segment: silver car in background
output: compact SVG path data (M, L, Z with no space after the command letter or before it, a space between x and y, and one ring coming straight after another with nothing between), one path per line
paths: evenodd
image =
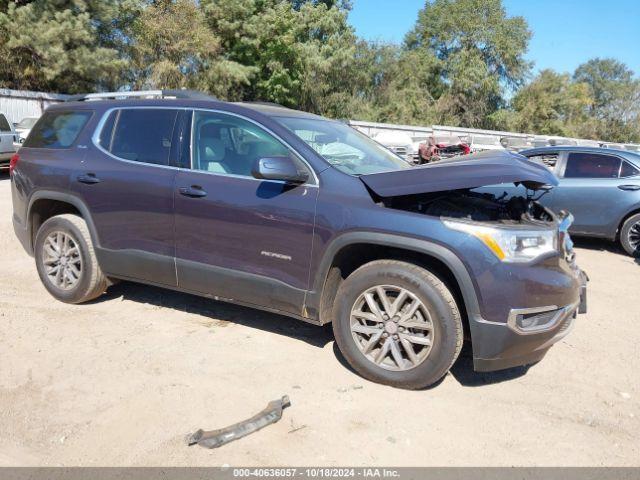
M556 146L524 150L519 153L536 162L542 163L552 170L559 179L559 185L543 194L539 201L556 212L566 210L575 217L569 232L575 236L597 237L619 242L627 253L634 256L640 256L640 155L631 151L590 147L568 146ZM493 193L506 192L509 196L524 192L524 187L509 187L504 185L483 188L478 190Z
M14 154L16 150L14 144L17 140L18 137L12 125L4 114L0 111L0 170L7 169L9 168L9 163L10 159Z

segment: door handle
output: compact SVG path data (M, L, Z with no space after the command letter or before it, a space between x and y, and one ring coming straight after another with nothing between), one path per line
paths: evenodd
M77 181L81 183L88 184L95 184L100 182L101 180L100 179L96 177L94 173L89 173L85 174L82 174L77 176Z
M203 190L201 186L195 185L190 186L192 187L179 187L179 193L184 196L195 198L204 197L207 195L207 192Z
M622 190L629 191L636 191L640 190L640 185L628 184L624 184L626 185L619 185L618 188Z

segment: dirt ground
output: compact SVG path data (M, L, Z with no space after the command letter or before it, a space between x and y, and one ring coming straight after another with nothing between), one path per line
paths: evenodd
M542 362L528 369L521 368L490 374L473 373L469 354L463 355L439 386L414 393L367 382L345 367L329 331L284 317L132 283L120 283L92 304L73 306L54 301L42 287L33 262L15 239L11 224L10 185L6 174L0 175L0 465L26 466L261 465L383 465L406 466L431 465L581 465L640 465L640 312L639 293L640 265L606 242L577 241L579 263L590 274L588 314L580 317L573 332L551 350ZM279 423L214 451L184 445L184 435L199 428L214 429L245 419L286 393L293 402Z

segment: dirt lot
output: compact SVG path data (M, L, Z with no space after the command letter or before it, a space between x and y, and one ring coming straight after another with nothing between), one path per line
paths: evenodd
M588 315L580 317L574 331L534 367L489 374L474 374L469 356L461 357L445 380L429 391L409 392L369 383L348 370L338 354L329 329L320 329L288 318L131 283L121 283L91 305L71 306L54 301L40 284L32 259L21 248L11 228L10 184L5 174L0 177L0 465L423 465L640 465L640 312L639 293L640 265L604 242L578 242L579 262L591 277ZM184 435L198 428L219 428L250 416L283 394L289 394L292 402L282 421L246 438L216 450L184 446Z

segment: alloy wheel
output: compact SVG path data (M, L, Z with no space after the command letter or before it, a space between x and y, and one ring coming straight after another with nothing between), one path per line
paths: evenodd
M68 232L54 231L47 236L43 244L42 257L44 267L47 279L54 287L64 290L69 290L74 288L80 280L82 275L82 260L79 247L77 242Z
M632 225L628 232L628 241L630 246L638 252L640 245L640 221L639 221Z
M359 296L352 308L350 318L350 328L354 341L363 355L370 361L382 368L394 371L405 371L417 367L428 357L434 342L434 326L428 309L415 295L405 288L389 285L378 285L368 289Z

